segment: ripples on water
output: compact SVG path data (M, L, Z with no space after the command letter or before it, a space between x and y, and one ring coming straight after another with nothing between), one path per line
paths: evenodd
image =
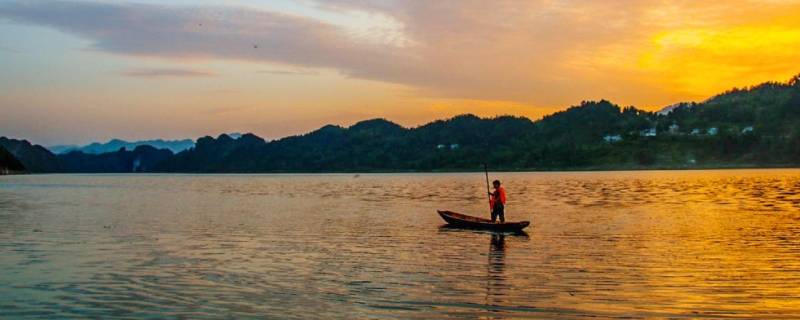
M737 170L725 171L558 173L502 173L494 176L503 180L509 193L507 220L533 219L532 226L525 235L504 235L443 228L435 209L447 209L475 214L486 214L484 179L481 174L325 175L57 175L0 177L0 318L92 317L97 318L218 318L222 317L313 318L470 318L693 317L791 318L800 316L800 170Z

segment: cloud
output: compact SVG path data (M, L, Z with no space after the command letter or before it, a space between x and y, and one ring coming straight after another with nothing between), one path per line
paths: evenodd
M664 104L689 96L699 96L739 78L753 83L776 72L795 74L797 70L785 70L798 61L800 37L792 33L800 28L795 18L800 11L799 1L762 1L740 0L735 3L706 0L689 1L637 0L603 1L575 0L420 1L364 0L306 0L320 9L345 15L351 12L386 17L392 22L393 37L400 37L408 41L369 41L354 35L342 26L309 17L243 7L203 6L173 6L110 2L58 1L11 1L0 4L0 17L23 23L48 26L89 39L95 49L117 54L175 59L226 59L283 64L303 69L328 68L337 70L348 77L408 85L426 96L463 99L508 100L541 106L558 106L586 99L609 98L626 103ZM742 40L706 36L701 44L666 38L662 35L672 30L686 30L676 36L691 35L697 30L710 34L723 34L734 25L747 25L782 23L783 41L791 46L777 55ZM714 38L744 44L732 52L714 53ZM664 46L665 38L684 47L676 51ZM692 56L705 59L704 63L680 64ZM702 75L701 82L684 80L685 74ZM757 58L743 56L739 53L749 50L760 53ZM298 74L279 70L263 70L255 72ZM778 71L764 74L765 64ZM714 72L708 72L707 65L715 65ZM773 29L753 27L766 33ZM778 63L787 59L794 63Z
M72 1L52 2L11 2L0 6L0 16L21 22L50 26L65 32L80 35L93 41L92 47L101 50L121 54L151 56L170 58L215 58L282 62L290 64L318 66L354 66L357 60L356 53L369 52L370 48L359 46L351 41L334 26L311 19L273 12L242 8L218 7L181 7L138 4L104 3Z
M121 71L120 73L125 76L146 78L170 78L177 77L182 78L205 77L209 77L216 76L216 74L210 72L184 69L171 69L165 68L157 69L148 68L144 69L133 69Z

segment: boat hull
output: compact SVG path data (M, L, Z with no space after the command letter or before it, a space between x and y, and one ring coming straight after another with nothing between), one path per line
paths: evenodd
M505 232L518 232L529 226L530 222L527 221L496 223L491 221L492 220L462 214L450 211L442 210L437 210L438 214L451 226L455 227L464 228L486 230Z

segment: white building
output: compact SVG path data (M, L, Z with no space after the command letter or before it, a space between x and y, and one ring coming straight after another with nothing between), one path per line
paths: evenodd
M752 133L754 130L753 126L748 126L743 129L742 129L741 133L744 134L748 133Z
M647 129L640 131L640 136L647 137L653 137L657 136L657 133L656 128L650 128L648 129Z
M717 135L719 130L715 127L712 127L708 129L707 132L708 135Z
M461 146L458 144L450 144L450 146L449 146L451 150L454 150L459 148Z
M699 130L701 129L695 128L691 130L690 135L699 135L701 131Z
M679 132L680 127L676 124L671 124L668 129L670 134L678 134Z
M621 141L623 140L621 136L622 135L617 134L615 135L607 135L603 137L603 140L608 143L612 143Z

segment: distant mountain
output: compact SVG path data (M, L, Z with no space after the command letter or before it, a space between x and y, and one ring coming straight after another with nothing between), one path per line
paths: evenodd
M148 145L143 145L137 147L131 151L121 148L115 152L111 152L99 154L89 154L78 151L72 151L68 153L58 155L59 161L66 172L99 173L111 173L144 172L151 171L157 164L165 161L169 158L173 156L172 152L166 149L157 149Z
M98 154L110 152L115 152L123 148L126 150L134 150L136 147L146 145L151 146L157 149L167 149L175 153L188 149L194 146L194 142L190 139L178 140L163 140L161 139L130 142L118 139L113 139L105 143L93 143L82 147L69 145L53 146L49 147L49 150L57 154L67 153L73 151L80 151L89 154Z
M55 145L53 146L47 146L46 149L55 154L60 154L79 149L82 147L78 145Z
M10 139L5 137L0 137L0 145L11 153L25 167L27 171L34 173L50 173L63 171L55 155L40 145L33 145L29 142L25 140Z
M4 148L5 147L0 146L0 175L12 173L23 172L25 171L25 168L20 161L15 158L11 153Z

